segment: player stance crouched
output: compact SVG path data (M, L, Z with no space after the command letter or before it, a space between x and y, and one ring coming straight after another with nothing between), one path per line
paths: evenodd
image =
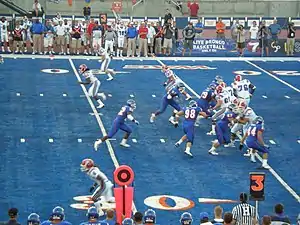
M84 159L81 164L80 167L81 167L81 171L86 173L95 183L94 184L90 189L90 192L94 192L93 193L91 197L98 211L98 213L103 215L103 212L101 208L103 202L114 202L115 200L113 196L113 185L112 183L102 171L97 167L92 159Z
M251 124L250 126L240 142L240 150L242 150L245 139L246 141L246 146L251 149L250 158L252 162L256 162L255 158L255 154L256 150L263 153L262 168L269 169L270 169L270 167L267 163L268 158L269 148L264 142L263 139L264 126L264 122L263 117L259 116L254 119L252 126Z
M211 148L208 152L213 155L218 155L218 154L215 150L221 145L230 143L230 129L229 125L233 123L238 113L238 108L233 105L228 107L229 111L225 112L223 116L216 124L215 130L217 137L218 138L211 143L213 143Z
M99 220L99 216L100 217L96 207L92 206L94 207L90 207L87 212L88 221L86 222L81 223L80 225L102 225L102 224ZM104 224L106 225L106 223L102 223Z
M104 100L106 100L106 97L104 93L98 93L99 88L101 84L101 83L90 70L85 64L81 64L79 68L79 73L84 77L86 81L85 82L79 81L78 83L85 85L91 85L88 91L89 96L94 98L99 104L100 105L96 108L102 108L104 107L104 103L101 101L99 97L100 97Z
M65 220L65 216L64 209L62 207L58 206L56 206L53 210L49 220L42 222L41 225L50 225L54 224L65 225L71 225L71 223Z
M131 99L127 101L127 105L123 106L114 121L111 129L107 135L96 141L95 141L94 145L94 149L97 151L100 144L108 139L113 137L117 132L120 129L124 131L125 131L125 133L124 137L121 142L120 145L124 147L130 147L130 145L126 143L129 137L132 132L132 130L126 123L125 125L125 120L128 119L135 123L135 124L139 125L139 122L133 118L132 114L133 112L136 108L136 104L134 100Z
M178 126L178 120L180 116L184 115L183 127L184 135L175 145L177 147L183 142L187 139L186 149L184 153L192 157L193 157L192 153L190 151L194 138L195 126L194 126L198 115L200 115L204 117L207 117L207 115L204 111L203 113L201 108L197 106L197 102L193 100L192 99L189 103L188 107L184 107L181 111L176 114L175 124L177 124L174 126Z

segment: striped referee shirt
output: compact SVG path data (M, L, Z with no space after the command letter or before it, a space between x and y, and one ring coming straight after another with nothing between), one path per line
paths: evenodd
M254 225L253 220L253 218L256 218L258 222L258 215L256 215L256 208L247 203L240 203L233 208L232 212L233 216L233 218L236 222L235 225Z

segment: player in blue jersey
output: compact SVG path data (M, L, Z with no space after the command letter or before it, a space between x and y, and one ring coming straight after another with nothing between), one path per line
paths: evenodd
M217 148L221 145L230 143L230 134L231 136L230 129L230 125L234 122L236 117L238 114L238 108L234 105L230 105L227 112L225 112L221 119L216 123L215 131L217 136L217 139L212 142L212 146L209 151L209 154L215 155L219 155L218 154L216 151Z
M264 126L264 122L263 117L259 116L255 118L255 119L246 132L241 140L239 149L242 150L244 142L245 141L246 146L251 149L251 154L250 152L251 160L252 162L256 162L255 157L255 152L258 151L263 153L262 168L269 169L270 169L270 167L267 162L268 160L269 146L267 146L264 142L263 138Z
M88 221L86 222L81 223L80 225L108 225L108 223L99 221L99 217L100 217L96 207L92 206L94 207L90 207L87 212Z
M191 98L185 91L185 87L183 83L177 83L179 84L175 84L173 88L172 88L163 96L160 109L156 111L157 112L151 114L150 121L150 123L153 123L156 117L161 114L164 113L168 105L172 106L175 110L176 110L170 118L169 121L173 123L174 123L175 116L176 112L180 111L181 108L177 101L175 101L175 98L182 94L187 96L187 99Z
M179 117L184 115L183 128L184 135L181 138L175 145L177 147L186 140L187 140L186 148L184 153L192 157L193 157L192 153L190 151L192 144L193 144L195 128L194 125L198 115L200 115L204 117L207 117L206 113L202 112L201 108L197 106L197 102L193 100L192 99L189 103L188 107L184 107L181 111L176 114L175 125L176 126L178 126L178 123Z
M65 218L64 209L62 207L58 206L53 209L53 210L49 220L42 222L41 225L51 225L55 224L60 225L72 225L71 223L65 220Z
M134 225L135 224L133 220L134 219L129 218L125 218L122 222L122 225Z
M184 212L181 216L180 220L180 224L183 225L191 225L193 221L192 215L190 213L186 212Z
M27 221L27 225L40 225L40 217L39 215L35 213L32 213L28 216Z
M135 123L135 124L139 125L139 122L133 118L132 114L133 112L136 108L136 102L132 99L127 100L127 105L123 106L117 116L113 122L113 124L108 134L100 139L96 140L94 144L94 149L97 151L100 144L108 139L113 137L117 132L120 129L126 132L120 144L121 146L126 147L130 147L130 145L126 143L129 137L132 132L132 130L126 123L125 125L125 120L128 119Z

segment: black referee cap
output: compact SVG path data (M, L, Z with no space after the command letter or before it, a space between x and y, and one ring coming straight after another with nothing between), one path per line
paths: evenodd
M245 192L241 192L243 193L240 193L240 201L244 203L246 203L248 201L248 197L246 193Z
M8 211L8 215L11 217L15 217L18 213L18 209L16 208L10 208Z

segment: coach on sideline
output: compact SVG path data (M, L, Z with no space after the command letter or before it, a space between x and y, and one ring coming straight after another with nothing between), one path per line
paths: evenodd
M18 209L16 208L10 208L8 211L9 220L6 222L0 222L0 225L20 225L20 224L17 220L18 213Z
M45 28L43 24L41 23L39 19L35 19L37 20L32 24L31 31L33 35L33 52L32 54L39 52L39 54L42 54L42 36L44 32Z
M256 208L253 206L247 203L248 199L248 198L247 194L242 192L240 195L240 204L236 205L233 209L232 211L233 217L233 225L245 225L243 224L252 225L258 225L258 215L256 215Z

